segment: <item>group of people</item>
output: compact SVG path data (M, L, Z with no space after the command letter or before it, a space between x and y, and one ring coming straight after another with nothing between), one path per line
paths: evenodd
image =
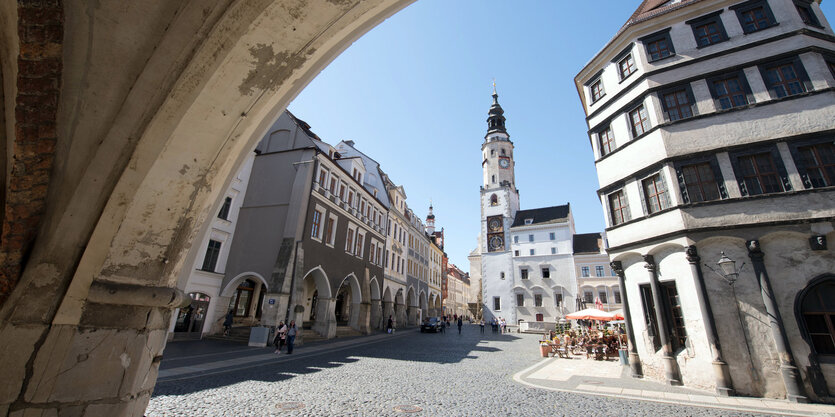
M499 333L499 332L503 334L507 332L507 325L506 320L502 317L493 317L490 322L493 333ZM482 320L480 324L482 334L484 329L484 321Z
M291 320L289 325L287 325L282 321L279 322L273 344L276 348L274 353L279 354L281 353L282 349L286 344L287 348L287 354L292 354L295 340L297 334L297 330L295 321Z
M552 331L550 335L552 339L561 338L564 346L566 350L576 353L585 353L587 358L592 358L603 361L604 357L615 356L617 351L625 344L624 336L619 335L607 334L600 332L596 334L581 335L579 336L573 331L564 333L563 335L557 335Z

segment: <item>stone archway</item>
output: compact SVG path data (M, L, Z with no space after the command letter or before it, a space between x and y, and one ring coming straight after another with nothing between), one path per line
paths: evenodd
M418 303L421 313L421 320L425 318L430 316L429 304L428 302L426 293L423 291L421 291L418 298Z
M3 108L10 108L43 85L50 105L35 104L32 111L17 112L5 125L26 126L5 139L4 146L18 162L5 179L4 210L0 248L0 350L17 352L0 358L9 386L0 395L0 410L15 402L15 410L37 409L46 413L68 406L100 405L88 414L141 415L151 394L172 310L189 300L175 285L182 267L194 264L185 256L205 221L220 205L219 195L263 133L296 94L340 52L382 20L409 4L411 0L311 1L299 4L284 0L210 3L176 2L104 3L97 8L66 7L60 2L3 4L2 64L4 77L19 77L6 85L28 86L3 91ZM41 83L26 82L30 74L20 66L33 55L43 59L47 73ZM35 24L58 28L43 40L29 40L23 15L37 16ZM111 389L90 393L78 380L107 381ZM97 366L62 366L80 353ZM21 395L39 387L35 397Z
M369 332L370 309L368 300L363 299L363 293L357 277L352 273L347 276L341 283L334 301L334 312L337 326L343 324L364 334Z
M298 305L303 308L293 310L299 310L294 319L298 323L302 323L301 328L312 330L326 338L332 338L336 332L336 319L334 313L334 307L335 301L332 295L329 279L321 267L317 267L308 272L303 278L301 289L302 295Z
M394 301L394 297L391 291L391 287L386 286L382 298L383 310L382 327L386 328L389 318L396 320L396 314Z
M395 322L397 326L401 327L405 327L408 325L407 318L407 313L403 289L402 288L397 290L394 297L394 310Z
M420 315L418 308L418 302L416 293L414 287L410 286L407 291L406 302L406 307L407 325L413 326L414 325L419 325Z

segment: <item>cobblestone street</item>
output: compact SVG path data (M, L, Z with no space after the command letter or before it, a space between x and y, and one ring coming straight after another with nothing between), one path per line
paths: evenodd
M300 347L293 355L273 355L270 350L228 344L223 352L200 353L198 345L205 342L186 342L194 345L171 344L162 363L160 377L146 413L148 417L173 416L364 415L398 415L421 408L417 415L446 416L519 415L567 416L642 415L714 416L748 415L715 408L690 407L552 391L525 386L513 380L514 374L541 361L535 335L491 334L489 328L482 337L477 326L466 326L460 336L454 327L444 334L422 334L412 331L355 339L348 345L336 343ZM248 364L192 373L178 373L169 371L203 362L224 361L236 358L248 360Z

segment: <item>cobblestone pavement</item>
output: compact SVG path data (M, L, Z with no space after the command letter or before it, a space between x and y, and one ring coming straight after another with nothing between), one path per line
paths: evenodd
M723 409L691 407L551 391L528 387L513 381L513 374L541 361L535 335L491 334L489 328L481 336L477 326L466 326L461 336L454 327L444 334L423 334L412 331L380 336L333 348L301 347L291 355L266 356L267 350L248 348L238 345L228 348L229 354L195 352L202 361L219 361L231 356L253 355L253 362L238 369L220 366L213 373L195 374L170 372L180 358L170 358L168 350L161 366L168 376L160 378L146 412L146 416L380 416L405 414L400 410L411 411L421 408L415 415L436 416L650 416L749 416Z

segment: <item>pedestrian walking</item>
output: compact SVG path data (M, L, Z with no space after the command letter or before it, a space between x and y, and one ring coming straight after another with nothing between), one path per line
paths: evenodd
M393 318L390 314L390 316L387 323L387 331L389 334L393 333L394 329L394 323Z
M224 329L224 336L229 336L230 334L233 322L234 314L233 310L230 309L226 315L225 318L223 325Z
M457 324L459 336L461 334L463 323L462 317L460 315L457 320Z
M280 321L279 325L278 325L274 342L276 349L274 353L279 354L283 347L286 342L287 333L288 329L284 322Z
M479 323L480 329L480 333L483 334L484 332L485 324L483 319L481 319Z
M506 320L503 318L500 319L501 323L501 332L502 334L506 333Z
M292 355L294 347L294 342L297 334L297 330L296 325L294 319L290 324L289 328L287 332L287 353Z

